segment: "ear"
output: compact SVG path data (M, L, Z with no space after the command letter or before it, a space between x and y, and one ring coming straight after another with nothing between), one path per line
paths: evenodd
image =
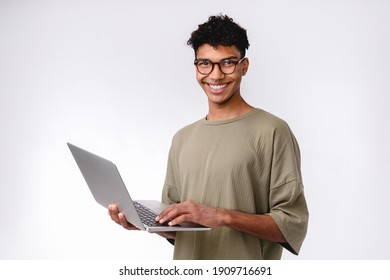
M242 71L242 75L245 76L248 70L249 66L249 60L247 57L242 63L243 66Z

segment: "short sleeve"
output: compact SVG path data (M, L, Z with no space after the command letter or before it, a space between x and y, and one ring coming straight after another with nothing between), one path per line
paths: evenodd
M276 129L274 134L272 163L270 189L270 211L269 215L273 218L288 243L282 245L291 252L295 254L299 253L301 246L306 235L309 215L301 176L300 165L300 151L295 137L285 122L284 125L280 126Z
M174 147L172 143L169 153L167 167L166 175L162 193L162 202L166 204L171 204L180 202L180 198L177 184L176 184L174 168Z

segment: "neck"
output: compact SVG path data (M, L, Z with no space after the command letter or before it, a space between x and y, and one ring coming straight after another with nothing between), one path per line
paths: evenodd
M212 121L228 120L231 119L241 116L251 111L254 107L248 104L245 100L241 99L241 101L236 103L237 104L209 104L209 111L207 116L207 120Z

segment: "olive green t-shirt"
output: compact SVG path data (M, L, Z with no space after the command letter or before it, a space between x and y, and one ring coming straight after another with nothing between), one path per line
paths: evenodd
M308 214L300 170L300 154L298 145L294 136L287 124L282 120L260 109L255 109L244 115L227 121L210 121L203 119L183 128L174 136L169 154L167 172L161 200L168 204L191 200L213 207L230 209L252 214L268 214L273 218L288 243L281 244L259 239L248 234L225 227L214 228L206 232L177 232L173 259L280 259L282 254L282 246L297 255L307 232Z

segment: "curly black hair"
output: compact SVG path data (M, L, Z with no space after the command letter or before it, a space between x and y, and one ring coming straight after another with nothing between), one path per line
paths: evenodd
M242 58L245 57L246 49L248 49L250 44L249 43L246 30L233 21L234 20L226 15L219 15L215 16L209 16L208 21L202 24L198 25L198 29L192 32L191 36L187 42L187 45L189 45L193 48L195 52L195 57L197 51L200 46L204 44L208 44L214 47L219 45L226 46L236 46L240 52Z

